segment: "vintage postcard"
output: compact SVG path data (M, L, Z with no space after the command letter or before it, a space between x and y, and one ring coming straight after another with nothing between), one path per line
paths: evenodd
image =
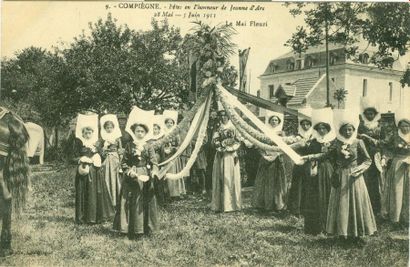
M409 261L410 85L410 2L344 2L191 1L1 1L0 163L0 266L328 266L407 266Z

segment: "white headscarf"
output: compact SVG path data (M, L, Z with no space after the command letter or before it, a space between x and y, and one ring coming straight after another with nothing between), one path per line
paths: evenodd
M165 110L163 113L162 118L163 116L164 127L165 125L164 130L165 134L172 131L177 125L178 119L178 111L172 110ZM167 128L166 123L166 122L168 119L172 119L174 122L174 126L171 128Z
M357 136L357 129L360 121L359 120L358 113L351 109L340 109L338 110L334 110L334 122L335 128L337 131L336 133L337 139L345 143L350 144L351 144L356 140ZM354 132L350 138L346 138L340 134L340 128L347 124L353 125L355 129Z
M146 142L150 137L150 133L152 132L153 124L154 110L148 111L141 109L137 106L133 106L128 118L125 129L127 133L129 133L131 137L132 137L135 144L140 145ZM131 128L132 125L136 124L136 123L144 125L148 128L148 132L142 140L137 139L134 133Z
M284 114L282 113L275 112L270 110L266 110L265 123L266 124L268 125L277 133L281 132L283 130L284 120ZM278 117L280 121L278 125L275 127L272 126L269 122L270 120L273 116Z
M377 102L375 98L367 97L362 97L361 100L361 114L360 114L365 126L370 129L373 129L379 126L379 120L381 119L381 115L379 111L379 107ZM376 111L376 115L372 121L369 121L364 114L365 111L370 108L372 108Z
M312 109L309 107L306 108L298 110L298 131L299 135L301 135L303 139L307 140L311 138L313 130L311 117L312 115ZM310 121L311 125L311 126L308 130L304 130L302 126L301 127L301 122L303 121L306 120Z
M153 119L153 125L158 125L160 129L160 133L158 135L154 135L154 132L152 131L150 139L157 140L162 137L163 137L165 133L164 130L165 127L164 122L163 115L155 115Z
M100 118L101 134L101 138L105 141L110 142L108 143L114 144L118 138L120 138L122 135L117 117L115 114L109 114L105 115ZM105 130L104 125L108 121L112 122L114 126L113 130L110 134Z
M312 119L313 137L320 143L328 143L334 140L336 136L334 129L333 122L333 111L329 106L328 108L316 109L312 110ZM330 130L325 136L321 136L314 128L318 123L324 123L329 125L330 126Z
M76 127L75 136L82 141L83 145L90 148L94 147L96 143L98 140L98 114L92 113L88 114L78 114L77 119ZM83 129L86 127L90 128L94 131L93 132L90 139L84 139L83 136Z
M406 120L408 123L410 120L410 110L407 108L403 109L398 109L395 113L395 122L397 127L398 127L400 122L404 120ZM398 128L398 135L404 140L408 143L410 143L410 133L404 134Z

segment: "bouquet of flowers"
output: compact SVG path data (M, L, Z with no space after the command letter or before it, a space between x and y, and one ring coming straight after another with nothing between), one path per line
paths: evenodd
M330 142L326 142L324 143L323 144L323 145L321 149L321 152L324 153L328 152L329 148L331 145L331 143Z
M221 150L222 151L230 151L228 152L236 151L238 148L239 144L235 137L235 135L234 131L230 129L226 129L221 133L221 137L222 141L220 141L218 140L219 145L220 143L219 147Z
M350 145L346 144L343 144L341 147L341 151L340 151L343 155L345 159L349 159L352 155L352 152L350 148Z
M141 160L142 150L143 152L144 148L142 144L137 144L135 148L132 148L132 154L137 157L138 160Z

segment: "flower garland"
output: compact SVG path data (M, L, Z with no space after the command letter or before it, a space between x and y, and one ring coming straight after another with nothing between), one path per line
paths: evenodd
M180 172L175 174L169 173L168 173L164 176L168 179L174 180L179 179L185 177L189 175L189 172L195 162L199 152L201 148L206 135L207 126L209 118L211 98L212 94L206 104L205 113L203 118L203 122L200 126L199 130L198 131L198 136L193 150L190 157L185 166ZM170 165L174 164L174 162L171 162Z
M237 119L239 117L232 115L232 110L226 107L222 104L227 112L227 113L236 129L239 131L240 135L241 135L248 141L259 148L266 151L273 152L278 152L278 149L275 147L261 142L249 134L246 130L241 127L241 125Z
M262 142L261 142L246 131L247 130L241 126L246 125L248 126L248 127L253 129L253 127L249 126L236 112L229 103L228 103L224 101L220 101L222 104L227 113L227 114L235 127L243 137L244 138L251 143L261 149L265 151L273 152L277 152L279 151L277 147L275 146L269 145ZM221 96L217 99L222 100ZM269 142L273 144L272 140ZM261 137L262 136L264 135L260 133Z
M265 144L271 145L275 145L274 144L270 139L269 137L262 133L256 130L242 119L228 102L222 94L222 93L218 88L217 91L217 96L219 100L227 111L228 111L229 108L233 110L233 112L231 112L231 117L235 117L236 120L239 125L245 130L255 139L256 139Z
M187 132L189 127L190 127L190 123L197 112L199 108L205 101L212 87L208 87L202 90L202 92L196 103L194 105L191 110L186 113L182 121L170 132L161 139L156 141L151 144L152 147L156 150L168 143L179 134L183 134Z

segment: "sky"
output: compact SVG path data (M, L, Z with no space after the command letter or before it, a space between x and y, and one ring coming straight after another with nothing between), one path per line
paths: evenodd
M110 11L119 24L127 24L131 29L144 31L151 28L151 20L155 14L161 16L157 19L164 20L164 12L168 12L168 20L170 24L180 28L183 35L190 32L193 26L192 21L201 20L213 26L223 23L232 23L237 32L232 41L238 45L236 50L251 47L247 68L247 73L251 72L251 92L255 94L260 86L259 76L264 72L270 60L290 51L284 44L291 36L298 25L303 25L303 17L295 18L289 14L288 9L280 2L178 2L136 2L80 1L1 1L1 57L12 57L18 51L30 46L42 47L50 50L54 46L62 47L71 43L83 30L87 34L89 30L88 26L90 22L95 22L100 18L104 19ZM131 3L144 5L157 4L158 9L144 8L122 8ZM238 55L234 54L229 61L238 68ZM201 18L187 18L189 13L201 16ZM409 54L401 60L407 63L410 59ZM257 22L259 26L251 26L252 21ZM216 11L206 9L217 7ZM180 9L175 6L171 9L170 5L177 5ZM236 25L237 21L241 22L241 26ZM187 5L191 9L185 9ZM245 21L246 26L242 26ZM222 10L223 5L226 9Z
M183 18L184 14L188 16L189 12L203 16L208 16L199 19L212 25L232 22L237 32L232 41L238 45L236 50L251 47L248 63L248 73L251 72L251 90L254 94L259 88L260 84L257 77L263 73L270 60L289 51L289 49L283 45L295 30L297 25L303 23L302 18L293 18L289 13L287 8L280 3L234 3L225 3L226 10L220 10L224 3L210 2L175 2L181 9L170 10L170 2L157 2L161 9L119 8L119 2L100 2L96 1L86 2L67 1L59 2L41 1L37 2L21 1L2 1L1 50L1 57L11 57L20 50L30 46L42 47L50 50L54 46L63 46L72 42L74 37L80 35L84 29L87 34L89 22L95 22L100 18L105 18L110 11L119 24L126 24L134 30L149 30L152 17L159 12L163 16L163 11L174 12L173 16L167 18L170 24L180 28L182 34L189 33L193 26L192 21L199 20L195 18ZM229 61L238 68L238 55L234 54ZM218 11L212 11L201 9L210 6L218 6ZM268 24L266 26L251 26L251 21ZM237 21L246 22L247 26L235 26ZM184 10L186 5L191 6L190 10ZM138 2L147 4L153 2ZM230 11L232 5L235 10ZM250 9L254 4L254 11ZM260 5L259 10L255 10Z

